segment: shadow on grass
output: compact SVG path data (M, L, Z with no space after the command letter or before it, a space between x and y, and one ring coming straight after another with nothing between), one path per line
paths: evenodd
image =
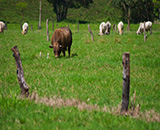
M73 57L78 56L78 54L76 53L74 53L70 56Z

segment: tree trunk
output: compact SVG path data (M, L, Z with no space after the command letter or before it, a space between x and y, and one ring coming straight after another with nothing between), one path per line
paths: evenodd
M54 9L56 13L57 18L57 22L59 22L66 19L67 17L67 13L69 6L71 2L62 2L62 3L59 1L55 1L54 5Z
M130 30L130 9L129 4L127 8L127 5L123 0L122 4L125 11L125 15L127 16L127 21L128 23L127 30Z
M130 8L128 8L128 12L127 19L128 24L127 29L128 30L130 31Z

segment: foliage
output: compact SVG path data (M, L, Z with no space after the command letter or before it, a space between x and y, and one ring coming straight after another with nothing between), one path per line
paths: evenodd
M154 6L154 14L156 18L160 19L160 1L158 0L153 0Z
M16 5L17 12L21 12L22 20L23 21L24 16L24 12L27 7L27 3L23 2L18 2Z
M13 23L14 22L19 23L23 20L24 23L26 21L29 22L33 21L38 20L39 16L39 0L24 0L26 1L18 0L0 0L0 17L1 15L0 20L1 20ZM53 8L46 0L42 0L42 20L45 21L47 20L45 19L53 19L55 17L53 12ZM23 10L23 14L22 12ZM38 28L38 25L37 26Z
M81 6L82 5L88 6L91 1L92 3L92 0L48 0L48 2L52 3L52 4L54 8L54 10L57 16L57 20L58 22L66 19L67 18L67 14L68 8L72 7L76 7L76 8Z
M123 18L125 22L129 17L132 22L137 23L144 21L151 21L155 20L153 18L153 8L154 10L153 1L151 0L146 0L148 1L144 0L113 0L112 3L114 5L118 8L121 7L122 10L124 15ZM130 16L129 15L129 9L130 11Z

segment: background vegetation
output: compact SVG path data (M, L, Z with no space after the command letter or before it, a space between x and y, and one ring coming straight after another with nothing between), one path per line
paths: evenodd
M59 21L66 20L69 22L75 22L79 21L84 22L90 22L92 23L106 21L116 22L122 20L122 21L127 23L128 15L128 13L131 13L129 17L131 21L131 23L136 23L149 20L152 21L159 18L160 11L159 13L160 6L159 2L157 0L151 1L153 0L122 0L124 1L114 0L110 1L110 0L78 0L67 0L67 2L63 2L66 0L41 0L42 4L42 21L44 21L48 19L55 21ZM39 20L39 6L40 0L1 0L0 3L0 20L4 20L3 21L20 23L20 21L24 22L25 21L29 22L32 21ZM123 2L125 6L127 10L124 9ZM61 12L57 10L62 10L62 12ZM65 10L67 11L63 11L63 9ZM63 18L60 17L65 17Z

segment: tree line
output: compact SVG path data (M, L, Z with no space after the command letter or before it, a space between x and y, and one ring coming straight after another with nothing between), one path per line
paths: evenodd
M130 29L130 22L134 23L138 23L144 21L154 21L154 19L160 19L160 0L103 0L105 6L106 5L110 5L101 8L100 9L101 5L96 5L97 7L99 6L100 13L104 13L104 15L98 15L103 17L104 20L107 16L109 21L110 17L114 17L114 20L119 19L123 19L121 20L128 23L128 29ZM1 1L0 2L0 12L1 20L14 21L18 20L16 19L21 19L22 21L27 19L38 20L39 10L39 6L40 0L33 0L35 1L29 0L3 0ZM43 0L42 3L42 16L43 20L47 18L52 19L50 18L55 19L59 22L67 19L67 15L69 18L68 12L69 8L73 10L72 16L73 14L76 16L76 14L74 14L74 9L82 8L87 11L90 10L90 6L93 6L93 4L97 4L97 0ZM94 13L91 13L94 15L91 15L89 21L93 20L92 19L96 20ZM114 11L113 8L119 10L120 13L119 14ZM75 20L80 20L81 16L77 19ZM108 11L110 15L105 14L107 13ZM100 4L103 1L99 1ZM96 14L97 10L95 10ZM121 14L121 18L119 17ZM104 12L102 11L105 10ZM87 15L86 18L88 17Z
M128 29L130 29L130 22L138 23L138 22L150 20L150 21L154 21L154 18L160 18L160 1L158 0L111 0L111 6L116 7L114 8L119 8L123 13L123 20L128 22ZM69 8L78 8L82 6L88 7L90 3L92 3L95 1L91 0L48 0L48 2L50 2L54 8L54 12L55 12L57 17L57 21L61 21L67 19L67 12Z

